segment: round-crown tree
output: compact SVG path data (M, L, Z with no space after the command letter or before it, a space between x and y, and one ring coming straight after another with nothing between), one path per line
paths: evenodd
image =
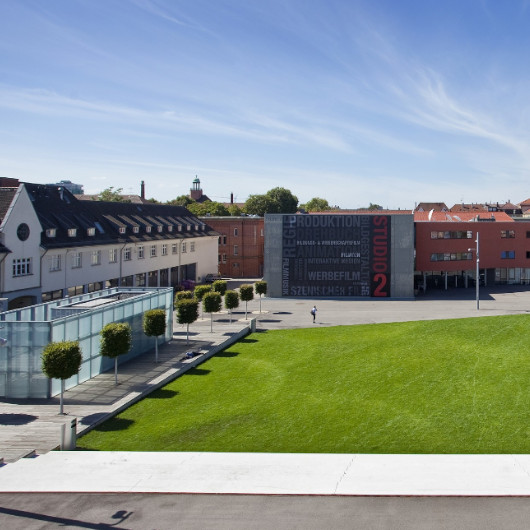
M212 291L219 293L222 296L224 296L227 289L227 281L225 280L215 280L212 284Z
M254 289L252 285L250 284L245 284L241 285L239 290L240 294L240 299L245 302L245 319L247 319L247 313L248 301L249 301L253 300L254 296Z
M114 364L115 384L118 385L117 366L117 360L119 356L128 353L132 345L132 331L130 325L127 323L109 323L100 331L100 354L106 357L114 358Z
M158 337L166 332L166 312L162 309L153 309L145 312L143 320L143 327L144 333L148 336L155 336L155 362L158 363Z
M217 292L210 292L206 293L203 299L203 307L205 312L210 313L211 319L211 332L213 332L213 313L220 311L222 304L222 300L221 295Z
M71 377L79 372L82 360L82 355L79 343L78 341L63 341L49 343L44 349L41 357L42 363L42 371L47 377L61 380L60 407L60 414L63 414L63 400L65 380Z
M189 325L197 320L199 315L198 308L198 301L195 299L190 299L182 298L177 304L177 320L179 324L187 324L186 339L186 343L189 344Z
M261 312L261 303L262 295L266 295L267 291L267 282L262 280L261 281L257 281L254 285L255 291L259 296L260 304L260 314Z
M206 294L207 293L211 292L211 285L203 284L199 285L197 285L194 290L194 295L200 304Z
M233 290L227 290L224 296L224 302L225 306L228 310L230 315L230 324L232 320L232 310L239 306L239 295L237 291Z
M184 291L180 291L176 292L175 297L175 305L177 305L180 300L183 299L192 299L193 297L193 292L188 290L182 290Z

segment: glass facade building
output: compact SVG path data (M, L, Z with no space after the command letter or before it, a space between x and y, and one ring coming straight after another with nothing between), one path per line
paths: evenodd
M43 374L41 366L41 354L47 343L68 340L79 340L83 359L79 373L66 381L66 389L70 388L114 367L114 360L100 355L100 331L107 324L115 322L125 322L130 324L132 329L132 347L129 353L118 358L120 364L125 362L154 348L155 338L146 336L143 332L143 314L149 309L164 309L166 313L166 334L157 338L159 344L170 341L173 331L173 288L137 288L117 287L10 311L0 313L0 397L15 398L47 398L60 393L60 380L49 379Z

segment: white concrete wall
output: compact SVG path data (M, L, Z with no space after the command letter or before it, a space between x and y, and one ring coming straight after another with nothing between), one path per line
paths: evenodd
M4 292L18 292L22 295L26 291L38 288L40 284L40 245L42 228L25 188L22 184L18 189L11 205L0 227L0 237L3 244L11 251L6 257L1 267L0 290ZM22 258L31 258L31 275L13 277L13 261ZM28 224L30 231L27 241L21 241L17 235L17 229L21 223Z

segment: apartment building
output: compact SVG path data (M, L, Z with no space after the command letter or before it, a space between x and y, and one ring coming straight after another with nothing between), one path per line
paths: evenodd
M140 204L79 200L63 186L21 183L15 186L0 188L0 297L7 301L10 309L117 286L138 287L175 287L185 280L200 281L208 274L217 272L218 234L207 224L182 207L156 204Z

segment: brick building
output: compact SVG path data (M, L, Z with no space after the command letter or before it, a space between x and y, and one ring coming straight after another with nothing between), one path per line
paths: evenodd
M530 284L530 221L516 221L504 212L449 212L415 212L414 217L415 224L416 278L416 288L432 288L465 287L476 284L476 240L479 233L479 252L480 282L486 285L499 284Z
M264 259L264 221L263 217L242 216L238 217L206 217L202 218L213 230L219 233L218 262L218 272L222 277L241 278L259 278L263 277Z

